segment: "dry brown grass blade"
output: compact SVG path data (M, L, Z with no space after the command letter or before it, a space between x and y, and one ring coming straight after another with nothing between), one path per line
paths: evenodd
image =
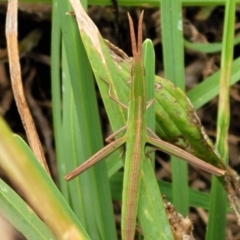
M29 143L35 155L45 170L49 173L49 170L45 158L41 144L38 136L34 122L28 106L26 100L23 89L22 82L20 65L19 60L18 44L17 35L17 22L18 4L18 0L9 0L8 4L6 22L6 32L7 44L9 60L9 64L11 80L14 96L16 103L23 125L26 132Z

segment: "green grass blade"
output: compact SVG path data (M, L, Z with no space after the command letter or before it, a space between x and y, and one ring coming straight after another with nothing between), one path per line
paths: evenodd
M185 40L184 42L184 46L189 49L204 53L214 53L222 51L222 43L209 43L205 44L197 43L192 43L188 41ZM240 37L236 37L234 40L234 46L240 43Z
M20 232L29 239L39 239L39 240L43 239L48 240L52 239L52 240L56 239L49 230L46 226L22 199L4 182L0 178L0 213Z
M62 149L64 150L61 157L63 161L62 161L60 166L63 170L61 175L62 180L65 173L70 171L80 164L80 160L83 161L83 159L79 160L79 156L77 150L82 147L78 141L79 137L77 138L78 135L81 136L81 132L79 132L79 127L74 123L79 121L77 121L76 110L70 78L65 49L62 45L62 73L63 77L62 82L63 94L62 105L63 112L62 129L61 133L62 137ZM78 178L77 181L67 183L69 199L69 204L71 204L71 207L78 218L81 221L89 233L89 229L87 222L89 217L92 218L91 207L87 215L84 203L84 198L82 195L82 191L81 182ZM92 235L94 237L94 233L97 229L95 224L93 220L91 227ZM77 143L79 146L77 147Z
M144 236L144 239L151 240L151 239L168 240L174 240L172 233L166 214L166 212L158 185L153 171L151 162L147 158L143 163L143 167L144 171L141 183L141 191L139 201L138 217L139 217L140 224L142 228Z
M139 198L139 210L138 216L141 228L142 228L144 239L164 239L168 240L173 239L172 233L170 228L168 218L167 220L166 211L161 197L160 189L157 184L150 162L148 158L146 158L143 164L143 169L145 169L143 177L141 181L141 192ZM144 63L146 74L146 85L147 99L149 100L154 97L154 85L155 57L153 46L152 42L147 39L143 44L143 55ZM155 109L153 105L147 111L147 126L153 130L155 129ZM155 160L154 155L156 154L151 154L152 160ZM151 149L150 148L146 148L146 152Z
M60 23L63 36L63 42L66 54L66 58L64 57L63 73L66 77L64 80L64 89L63 103L64 107L63 112L63 137L65 140L65 162L66 170L65 174L72 170L102 147L102 136L100 128L100 123L93 78L88 59L82 44L74 17L66 15L67 11L72 10L67 1L58 1ZM70 197L73 207L79 218L83 220L84 225L90 236L94 239L116 239L116 233L111 202L110 189L107 174L105 161L100 163L82 176L69 183L70 191ZM71 90L73 94L73 98L71 98Z
M63 169L64 163L64 154L65 150L64 139L62 136L63 127L62 124L62 88L60 72L61 46L61 33L59 17L59 12L57 0L54 0L52 6L52 22L51 45L51 84L52 98L53 120L54 135L55 143L57 164L58 170L58 176L63 176L66 171L64 167ZM59 177L59 180L61 191L67 200L69 196L67 182L61 177Z
M106 202L105 197L111 195L108 193L107 182L105 186L98 190L96 182L104 178L95 177L96 174L94 169L88 169L90 170L69 183L70 196L73 210L82 222L93 239L111 238L115 233L115 227L110 228L113 223L108 221L114 221L108 215L107 208L103 207ZM65 146L69 149L65 152L66 166L66 172L70 171L80 164L85 160L82 155L83 149L89 148L89 140L84 137L81 132L77 115L75 110L75 106L71 83L66 61L65 55L63 52L63 70L65 74L63 81L64 90L63 101L64 116L63 117L63 131L65 138ZM106 170L100 168L101 163L96 166L96 169L107 176ZM110 233L104 231L105 226L109 226L108 230ZM111 203L108 204L111 208Z
M234 32L235 30L235 12L236 4L234 0L227 2L225 8L224 30L223 37L223 49L221 59L220 91L219 96L219 101L217 121L217 137L216 146L219 152L225 161L228 162L228 131L230 120L230 111L229 88L229 81L231 74L231 70L233 55ZM225 239L226 217L226 195L223 187L221 183L218 182L223 179L217 179L213 177L211 193L210 204L209 223L208 223L206 239Z
M183 31L181 11L182 12L180 0L171 0L167 1L162 1L161 6L161 15L162 37L163 50L164 68L165 77L171 80L174 84L182 89L186 88L185 87L184 76L183 42L182 29ZM187 164L172 156L171 161L172 171L173 193L173 203L176 209L181 213L185 215L188 213L188 171Z
M45 223L56 237L56 238L61 239L66 233L74 239L89 239L89 238L82 226L71 210L63 197L53 182L40 165L27 145L22 141L16 141L4 121L0 117L0 134L5 137L0 139L0 164L1 168L12 183L23 193L26 200L37 214Z
M145 68L145 72L146 76L145 75L146 83L146 97L147 101L154 99L155 95L154 96L155 82L154 80L155 76L155 54L153 46L152 41L148 39L146 39L143 44L143 60ZM155 101L147 110L146 117L147 115L147 125L154 133L155 131ZM149 156L152 162L154 168L155 164L155 153L153 153L149 155ZM148 149L147 147L146 152L148 152L149 148Z
M155 74L155 54L152 41L150 39L146 39L143 44L143 60L145 69L146 87L146 95L147 101L154 99L155 95L154 96ZM147 110L147 120L149 120L148 127L154 130L155 124L155 117L152 119L151 115L154 115L155 110L154 106L154 102L152 107L151 105Z

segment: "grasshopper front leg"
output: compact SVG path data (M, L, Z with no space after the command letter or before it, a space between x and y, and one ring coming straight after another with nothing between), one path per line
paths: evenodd
M99 161L103 159L112 153L120 147L126 142L126 140L125 136L124 136L110 143L106 146L100 150L91 157L88 160L78 167L71 172L64 176L65 180L69 181L73 179L82 173L95 164Z

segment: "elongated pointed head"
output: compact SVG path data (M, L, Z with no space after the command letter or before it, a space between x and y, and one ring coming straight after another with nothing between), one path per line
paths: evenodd
M128 15L129 23L130 27L130 31L132 46L133 59L132 63L131 74L131 85L130 98L132 102L137 101L141 98L142 106L143 104L142 108L145 109L146 99L145 101L146 95L145 84L145 73L144 66L142 58L142 30L143 14L143 10L139 18L138 27L138 32L137 37L138 37L137 41L136 38L135 34L132 20L129 14Z
M138 27L137 42L136 39L135 33L134 31L133 22L131 17L129 13L128 14L129 24L130 28L130 32L132 47L132 51L134 58L137 55L141 56L142 52L142 26L144 11L142 11L139 18Z

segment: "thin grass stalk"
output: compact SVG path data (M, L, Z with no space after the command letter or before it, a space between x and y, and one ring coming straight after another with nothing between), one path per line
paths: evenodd
M155 84L154 80L155 74L155 55L152 42L148 39L146 39L143 44L143 60L145 69L146 79L146 97L147 101L148 101L154 98L154 92ZM147 126L152 130L155 132L155 104L153 103L147 110ZM152 162L154 170L155 168L155 153L151 153L149 156ZM147 148L146 152L151 149Z
M160 196L160 189L156 183L156 181L150 181L154 174L150 166L152 165L154 170L155 162L155 153L151 153L144 161L143 166L144 172L143 170L144 177L141 182L141 190L139 198L139 203L138 218L144 234L145 239L157 238L162 240L169 239L167 240L173 239L172 232L171 233L169 222L167 218L165 208L162 200ZM148 39L144 41L143 48L143 56L146 75L146 95L148 101L153 99L155 86L154 82L155 60L155 55L153 45L151 41ZM153 130L155 130L155 108L153 102L153 106L150 106L146 113L147 117L147 126ZM144 216L145 215L141 214L146 212L146 208L150 214L151 211L151 220L149 219L148 214ZM153 150L147 147L145 151L147 152ZM155 229L156 234L157 235L153 236L153 229ZM149 157L152 160L150 165ZM156 232L160 232L158 236ZM156 219L156 221L152 221ZM152 215L155 214L155 216Z
M59 17L59 12L57 0L53 0L52 8L52 12L51 47L51 83L52 99L53 121L54 134L56 153L56 157L58 164L57 163L58 170L58 174L61 191L64 196L68 201L69 198L68 189L66 181L61 177L66 173L63 167L64 159L64 140L61 133L63 132L62 125L62 92L61 90L62 88L60 72L61 52L61 37Z
M216 147L224 160L228 163L228 156L229 152L228 147L228 131L230 120L230 114L229 91L229 84L231 73L232 62L233 56L234 36L235 26L235 10L236 4L234 0L226 2L225 11L224 27L223 40L223 49L221 57L221 66L220 85L218 114L217 119L217 134ZM221 183L222 179L218 179L213 176L212 185L210 203L210 208L209 221L206 238L207 240L214 239L225 240L226 216L226 207L227 203L226 199L226 195Z
M182 89L184 89L184 75L183 42L182 29L181 0L170 0L168 1L163 1L161 5L161 16L162 36L164 64L164 69L165 77L173 82L177 86ZM185 162L181 161L175 157L172 157L171 160L172 171L173 193L173 203L176 209L181 213L185 215L188 213L189 204L188 181L188 167Z

